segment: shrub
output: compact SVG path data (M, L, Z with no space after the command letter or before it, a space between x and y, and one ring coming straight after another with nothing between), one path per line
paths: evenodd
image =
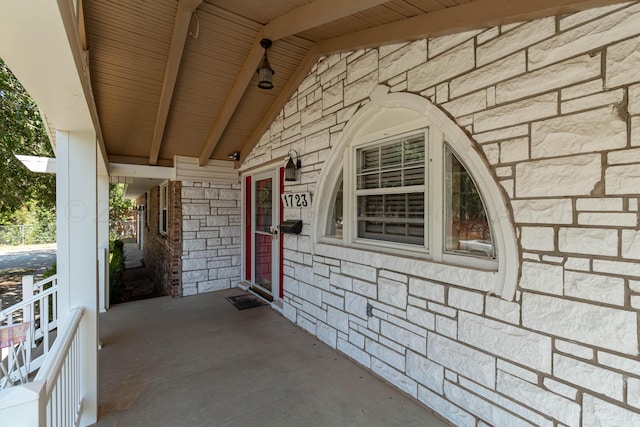
M110 303L114 304L121 302L124 294L124 283L123 279L124 271L124 242L120 240L112 240L110 243L109 279L110 291Z

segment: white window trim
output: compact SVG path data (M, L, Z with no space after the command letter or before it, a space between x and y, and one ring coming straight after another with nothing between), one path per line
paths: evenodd
M416 95L404 93L387 94L388 88L380 85L371 96L371 101L358 112L345 127L342 139L335 144L319 179L315 198L318 206L331 207L334 190L342 171L344 171L344 191L354 188L353 175L348 168L353 168L353 150L349 148L374 140L429 126L440 130L450 147L464 164L482 195L490 224L496 253L493 284L487 290L507 300L513 300L519 273L519 250L509 210L502 190L490 171L485 159L478 154L475 143L445 114L426 99ZM352 203L345 203L344 222L342 239L324 236L329 214L329 208L315 213L312 231L313 243L347 247L363 251L390 251L389 242L360 241L352 239L355 225L351 219L355 217ZM441 265L445 263L452 268L487 270L487 261L473 257L447 253L443 251L443 230L434 230L435 224L432 220L429 232L431 245L430 260L418 259L415 251L391 248L391 254L413 257L412 262ZM429 191L443 191L442 179L433 179L434 173L442 176L443 163L430 161ZM436 158L443 158L431 152L435 148L442 150L443 144L429 142L429 154Z

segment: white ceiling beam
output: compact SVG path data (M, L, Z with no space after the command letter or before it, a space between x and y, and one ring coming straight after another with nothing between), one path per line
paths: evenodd
M175 179L175 168L171 167L166 167L128 164L118 163L110 163L110 176L113 177L139 178L152 179Z
M37 173L47 173L56 174L56 158L51 158L34 156L20 155L14 155L18 160L32 172Z
M314 28L330 22L335 21L381 4L388 2L390 0L354 0L350 1L340 0L318 0L300 7L271 21L263 28L263 36L272 40L276 40Z
M253 46L241 69L240 73L226 99L225 103L208 136L199 157L199 165L205 165L213 152L233 115L263 56L263 49L260 45L260 41L264 38L268 38L274 41L359 12L386 2L389 0L355 0L350 2L342 0L318 0L300 7L284 15L265 25L254 41Z
M202 2L202 0L180 0L177 11L165 72L161 93L160 100L157 112L149 157L149 164L153 165L157 164L159 154L170 107L180 66L193 12Z
M317 42L319 52L324 55L346 51L350 51L383 45L416 40L464 31L564 14L601 6L624 2L621 0L523 0L515 1L493 0L475 0L470 2L424 14L387 24Z

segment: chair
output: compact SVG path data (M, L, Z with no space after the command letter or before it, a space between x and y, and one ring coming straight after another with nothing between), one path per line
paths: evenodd
M0 349L4 355L6 351L3 349L8 349L6 360L7 362L5 367L4 360L0 360L0 369L5 377L0 379L0 389L10 386L14 386L18 381L23 384L27 382L29 369L28 368L29 361L27 357L25 345L27 340L27 335L29 330L30 322L25 322L16 324L0 327ZM19 357L23 363L21 367L19 363Z

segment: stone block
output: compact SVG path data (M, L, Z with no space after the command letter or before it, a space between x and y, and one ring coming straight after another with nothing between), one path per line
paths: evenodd
M562 266L552 265L526 261L522 263L522 273L520 281L520 287L527 289L538 291L550 294L563 295L563 270Z
M479 314L483 312L484 308L484 295L476 292L472 292L456 288L450 288L448 294L448 302L449 306L459 309Z
M587 389L610 397L619 401L623 401L623 391L624 379L622 374L598 367L593 364L564 356L559 354L554 354L553 368L555 377L562 379L570 383L583 387Z
M229 216L207 216L206 221L206 226L209 227L225 226L225 227L229 225Z
M613 368L617 370L626 372L636 376L640 376L640 361L622 357L608 353L600 351L598 351L597 355L597 359L599 364Z
M558 93L550 93L520 101L514 102L483 111L474 114L474 132L483 132L500 128L512 126L542 119L557 115L558 111Z
M576 201L576 210L581 211L604 212L609 212L622 211L623 207L623 199L618 197L614 198L581 198Z
M628 101L627 110L629 114L634 115L640 115L640 84L639 84L628 87Z
M367 99L378 85L378 72L373 72L352 83L345 86L344 91L344 106L349 106L355 103Z
M573 209L571 200L565 199L543 199L539 200L514 200L511 202L516 223L560 224L571 224L573 221Z
M349 318L348 314L344 312L333 307L327 307L327 323L336 329L345 333L349 333Z
M560 17L559 22L559 28L563 31L568 29L585 23L622 7L625 4L615 4L607 7L599 7L565 15Z
M337 349L349 357L362 365L366 368L371 369L371 357L369 354L350 343L342 339L338 338L337 345Z
M464 410L459 406L454 405L449 401L443 398L438 394L432 392L426 388L419 385L418 388L418 400L441 416L457 426L462 427L476 427L476 421L475 417Z
M606 60L606 71L605 84L607 88L612 88L640 81L637 71L640 66L640 37L635 37L611 46L607 47ZM640 25L640 19L636 22Z
M624 91L621 89L615 91L599 93L584 97L575 99L570 101L562 102L561 107L561 113L566 114L574 112L588 110L604 106L615 107L620 106L624 100Z
M577 397L578 390L575 388L554 380L550 378L544 378L543 385L550 391L559 395L575 401Z
M376 282L377 272L375 268L366 265L345 261L341 261L341 273L347 276L351 276L365 281L372 282Z
M473 40L468 41L412 69L407 72L407 80L408 90L414 92L420 91L454 77L472 69L475 65L474 44Z
M209 273L207 269L199 270L187 271L183 272L182 279L183 283L195 283L200 282L207 281L209 277Z
M375 358L371 358L371 370L382 378L401 390L408 394L413 398L417 398L417 383L402 373L379 360Z
M182 263L182 268L183 272L194 270L200 270L207 269L207 262L206 258L192 259L187 259L183 258Z
M459 374L490 388L494 388L495 384L495 380L496 362L494 357L452 340L433 333L429 333L427 341L427 357L439 364Z
M588 300L623 306L625 299L625 291L624 280L621 278L570 271L565 271L565 295Z
M316 329L318 339L328 345L332 348L336 348L337 344L337 330L328 325L318 321Z
M379 81L384 82L421 64L427 60L427 40L419 40L411 43L404 46L390 54L380 59L379 66Z
M206 239L191 239L189 240L185 240L183 243L183 250L186 251L193 251L204 250L206 247Z
M182 200L187 199L192 199L201 200L205 198L204 195L205 190L202 188L187 187L183 186L181 189L181 196Z
M568 426L572 426L579 427L581 411L580 405L556 394L545 390L543 388L504 372L498 371L497 390L502 393L530 408L534 409Z
M460 32L444 36L432 38L428 40L428 48L429 58L432 58L446 52L459 45L473 38L477 34L481 32L480 30L471 30L473 31Z
M594 78L599 77L601 72L601 60L600 55L585 55L573 58L563 62L531 72L496 85L496 99L497 103L503 103L532 96Z
M569 253L578 253L592 255L617 256L618 251L618 232L614 229L586 228L568 228L560 227L558 234L558 244L560 252Z
M426 338L415 333L382 320L381 325L380 333L384 336L392 341L401 345L401 346L409 348L419 353L424 354L426 350Z
M320 77L320 82L323 87L330 83L333 79L339 76L344 73L346 73L346 69L347 65L346 63L346 59L336 60L336 63L330 65L326 70L321 73L319 71Z
M487 295L485 304L486 306L485 311L486 315L502 321L514 324L519 324L520 320L520 305L515 302L506 301L500 298Z
M457 339L457 322L453 319L443 316L437 315L435 319L435 331L442 335L453 339Z
M640 413L623 408L595 397L585 392L583 398L583 422L582 427L622 426L633 426L640 425Z
M578 357L589 360L593 359L594 350L590 348L585 346L562 340L556 338L555 343L555 347L558 351Z
M182 205L182 212L183 216L202 216L210 214L210 208L209 204L205 203L186 203Z
M398 370L403 371L405 370L405 357L401 354L370 339L366 339L365 349L372 357L376 358L393 367Z
M442 394L443 390L444 374L444 368L436 363L424 357L420 354L411 351L407 351L406 362L406 372L409 377L424 386L438 393Z
M203 282L198 282L198 292L201 293L217 291L225 289L229 289L231 286L229 279L219 279L217 280L210 280Z
M529 135L529 125L517 125L515 126L482 133L475 133L474 138L478 143L483 144L496 141L506 140Z
M538 384L539 375L532 371L518 366L504 360L498 359L497 362L497 367L498 371L502 371L510 374L528 382L534 384Z
M607 195L637 194L637 189L640 185L640 164L612 166L605 169L605 190Z
M460 312L458 316L458 339L477 348L483 349L504 359L509 360L542 372L551 373L551 339L547 337L524 329L464 312Z
M532 158L556 157L608 150L612 150L625 147L627 143L627 130L626 119L622 120L613 108L607 107L599 109L538 122L532 124L531 151Z
M515 169L516 189L516 197L542 197L565 196L589 196L595 185L601 180L601 156L597 154L583 154L585 155L549 159L517 164Z
M521 229L520 240L522 248L526 250L549 251L554 251L555 247L554 241L555 233L554 229L550 227L522 227Z
M407 320L421 327L425 328L429 330L434 330L435 326L435 318L434 314L427 311L423 309L412 306L407 306Z
M449 102L444 103L442 107L454 117L459 117L481 111L487 108L487 102L486 93L483 91L478 91L461 97Z
M626 389L627 399L628 404L637 408L640 408L640 380L636 378L627 378L627 385Z
M349 314L357 316L361 318L366 319L367 315L367 300L366 298L351 292L345 292L345 311Z
M640 6L635 5L630 7L562 33L530 47L528 51L529 69L535 69L584 53L591 51L637 34L637 28L640 28Z
M339 81L333 85L326 88L325 89L322 94L322 103L323 109L327 109L332 106L333 106L342 102L344 97L343 86L343 81Z
M461 77L452 80L450 87L451 98L456 98L460 96L495 84L501 81L526 72L526 60L524 51L520 51L503 59L477 69L468 73Z
M531 427L532 424L519 417L511 413L506 411L494 404L449 382L445 382L444 388L445 396L452 402L463 407L468 411L495 426L499 426L522 427L522 426Z
M183 232L187 232L196 231L200 230L200 220L183 220L182 224L183 230Z
M605 307L547 296L524 293L522 297L522 318L523 326L542 332L547 333L589 345L594 345L627 354L638 355L638 339L637 314L633 312Z
M378 50L372 49L362 55L356 59L348 62L346 72L346 80L347 84L351 83L356 80L374 71L378 68Z
M529 159L529 139L525 137L526 138L519 138L505 141L500 143L500 163L504 164L522 161Z
M532 21L504 34L478 47L477 52L477 57L478 65L483 65L522 49L548 37L552 36L555 32L555 23L553 18L544 18L546 19Z
M330 273L330 284L335 287L349 291L352 291L353 283L353 278L344 276L334 273Z
M588 82L578 84L562 89L561 90L561 99L563 102L569 100L577 98L586 97L586 96L602 92L604 87L604 83L602 79L595 79Z
M402 309L406 308L407 302L407 285L404 283L398 282L384 278L380 278L378 281L378 297L379 301Z

